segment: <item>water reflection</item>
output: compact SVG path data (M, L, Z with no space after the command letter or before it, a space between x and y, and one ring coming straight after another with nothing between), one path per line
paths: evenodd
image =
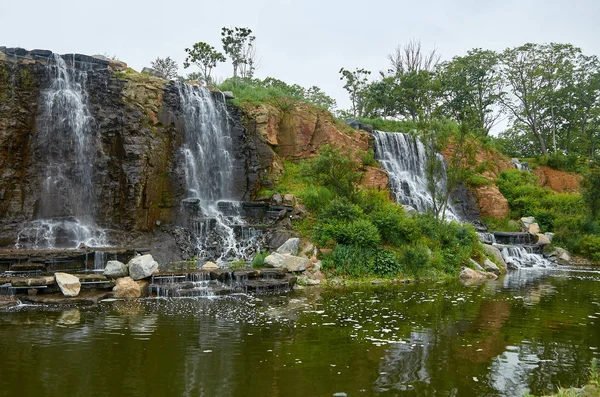
M242 294L212 299L172 299L104 302L97 307L60 309L48 307L26 307L0 314L0 349L5 376L0 377L0 390L27 395L43 389L46 395L110 395L119 389L119 395L252 396L328 396L340 391L350 395L481 396L515 396L529 390L541 395L559 386L577 385L600 347L600 275L594 271L525 270L483 285L465 287L459 284L423 283L403 286L340 290L308 290L287 296L251 296ZM30 374L26 383L17 381L24 372Z

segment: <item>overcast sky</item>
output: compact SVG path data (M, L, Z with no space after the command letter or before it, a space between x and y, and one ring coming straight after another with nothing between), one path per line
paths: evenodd
M475 47L498 50L528 42L566 42L581 47L586 54L600 54L600 0L484 0L358 1L352 0L338 1L316 0L287 1L253 0L227 1L148 0L142 1L116 0L0 0L0 45L47 49L60 53L106 54L115 55L137 70L149 65L153 58L170 56L180 64L180 74L186 74L193 69L183 70L184 49L199 41L205 41L220 49L220 29L224 26L251 27L257 38L257 50L261 63L256 77L270 76L305 86L317 85L337 100L340 107L348 107L349 102L339 79L338 69L362 67L375 72L387 68L386 54L413 38L420 39L425 49L437 48L445 60ZM231 76L230 64L223 64L213 74L219 77Z

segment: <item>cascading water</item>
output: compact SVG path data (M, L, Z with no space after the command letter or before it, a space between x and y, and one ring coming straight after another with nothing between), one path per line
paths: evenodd
M98 155L99 149L93 142L93 118L88 110L86 89L87 73L85 66L76 67L74 59L68 63L61 56L54 54L49 60L47 68L50 75L50 86L42 91L40 104L41 110L32 144L33 150L45 166L39 202L37 204L36 219L24 226L19 234L16 248L75 248L82 243L88 246L106 246L106 232L96 226L94 220L97 209L96 191L93 182L94 173L92 159Z
M375 140L375 152L377 160L388 173L390 182L390 187L397 202L414 208L421 213L429 211L433 208L433 201L428 188L428 181L426 173L427 159L427 152L424 144L417 138L409 134L374 131L373 135ZM450 204L446 211L446 218L453 221L458 219ZM439 184L439 189L444 190L446 183L445 169ZM439 160L443 162L444 160L441 154L437 154Z
M234 164L232 132L224 96L214 94L206 88L187 84L178 84L183 113L185 136L182 150L185 161L187 196L183 203L188 212L197 212L190 224L197 239L198 257L204 259L215 259L219 262L238 259L247 259L255 250L254 246L258 232L246 226L241 214L241 205L233 196Z

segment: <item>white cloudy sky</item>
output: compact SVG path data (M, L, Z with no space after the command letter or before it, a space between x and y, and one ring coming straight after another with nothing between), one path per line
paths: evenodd
M220 29L224 26L247 26L256 34L261 66L256 75L261 78L269 76L306 86L318 85L337 100L341 107L348 107L348 102L338 74L340 67L352 68L363 67L375 72L387 67L386 54L413 38L420 39L425 49L436 47L445 60L475 47L498 50L528 42L569 42L582 48L588 54L600 54L600 0L483 0L343 1L309 0L294 1L250 0L195 0L142 1L118 0L0 0L0 45L48 49L59 53L114 54L138 71L158 56L170 56L181 64L185 56L184 48L198 41L205 41L220 48ZM229 65L217 68L216 76L226 77L231 73Z

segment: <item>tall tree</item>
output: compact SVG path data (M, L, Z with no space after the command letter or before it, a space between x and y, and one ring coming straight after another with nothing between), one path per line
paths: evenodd
M554 43L541 45L529 43L522 46L505 50L501 57L503 66L502 71L502 77L505 88L509 90L501 95L500 100L503 106L513 119L526 126L529 132L538 141L541 155L546 155L548 151L548 140L555 128L556 119L552 116L557 106L556 93L565 82L568 75L573 69L573 59L580 53L579 49L568 44L558 44Z
M158 57L153 61L151 63L151 67L162 74L168 79L173 79L177 77L178 67L177 62L169 57L163 58Z
M200 68L201 74L205 84L212 84L211 75L212 69L216 66L218 62L223 62L226 60L223 54L215 50L213 46L203 42L198 42L193 45L191 49L187 47L185 50L188 55L185 60L184 64L184 68L187 68L193 64L194 64Z
M465 56L456 57L440 66L440 75L444 100L444 106L451 116L461 123L467 123L472 130L480 131L484 136L488 135L492 127L497 124L501 116L499 103L501 90L498 55L493 51L478 49L471 49Z
M238 77L238 71L243 70L243 77L252 77L256 66L256 57L254 48L254 44L256 37L252 35L252 30L244 27L236 27L232 29L223 26L221 33L221 39L225 53L229 56L232 62L234 78Z
M340 80L345 80L344 88L350 95L352 106L352 114L356 117L364 117L368 98L368 77L371 73L370 71L360 68L356 68L353 72L342 67L339 72L341 75Z

